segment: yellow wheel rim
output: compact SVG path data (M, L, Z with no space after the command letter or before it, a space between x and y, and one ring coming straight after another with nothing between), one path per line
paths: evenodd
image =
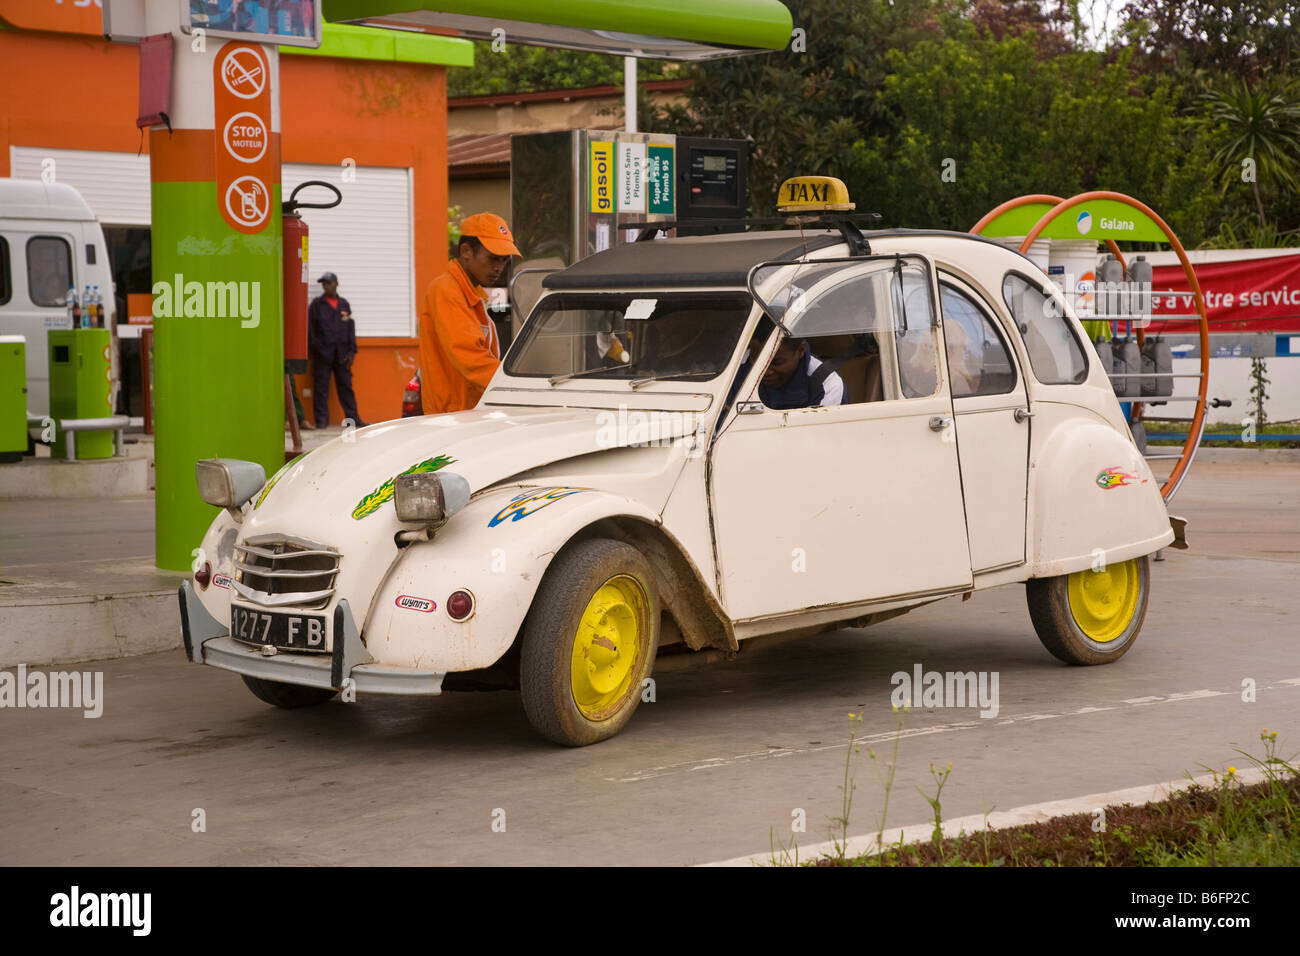
M1070 609L1075 622L1087 638L1098 643L1108 643L1122 636L1130 625L1136 612L1141 586L1137 560L1109 565L1102 571L1084 570L1068 575L1068 593Z
M574 702L583 716L590 720L603 720L617 712L628 697L634 677L640 669L647 624L647 599L639 583L628 575L618 575L608 580L597 589L582 614L574 637L571 664L571 683Z

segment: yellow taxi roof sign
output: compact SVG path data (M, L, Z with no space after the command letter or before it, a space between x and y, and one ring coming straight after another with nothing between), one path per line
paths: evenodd
M826 176L803 176L788 179L781 184L778 195L778 211L782 213L797 213L827 211L850 211L856 207L850 200L846 185L838 178Z

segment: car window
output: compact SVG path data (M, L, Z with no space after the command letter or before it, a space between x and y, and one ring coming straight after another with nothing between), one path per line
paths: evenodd
M844 404L931 396L938 390L937 319L930 292L930 272L921 258L892 256L863 259L817 261L797 264L771 263L756 267L749 284L769 315L781 322L791 344L772 361L782 377L791 370L792 349L802 347L802 366L796 369L792 391L800 392L804 378L820 373L831 385L830 400L821 395L826 404ZM768 393L764 402L797 400L798 395L771 397L776 386L771 373L766 373ZM778 404L772 407L798 407Z
M903 397L916 398L932 396L937 391L939 383L937 323L934 318L928 275L920 270L902 273L902 282L894 281L892 287L896 299L901 299L901 307L896 312L898 319L895 330L899 382Z
M973 299L953 286L941 283L940 292L946 353L953 398L1007 393L1015 389L1016 375L1007 346L995 324Z
M638 293L565 293L550 295L538 304L506 358L506 374L521 376L582 376L594 379L640 379L652 377L702 381L715 377L730 364L740 335L754 305L746 292L671 292L649 291Z
M12 295L9 248L8 242L0 236L0 305L8 303Z
M1007 273L1003 283L1003 297L1022 335L1035 377L1044 384L1080 383L1087 377L1087 358L1064 313L1059 297L1049 295L1035 284L1014 273Z
M26 247L27 271L29 296L33 304L40 306L64 306L67 293L74 284L72 268L71 248L64 238L52 236L35 236L28 240Z

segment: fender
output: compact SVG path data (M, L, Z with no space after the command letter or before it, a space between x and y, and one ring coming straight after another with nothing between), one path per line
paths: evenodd
M377 663L446 673L482 669L496 662L512 645L550 561L577 531L601 519L627 516L658 525L658 515L632 499L595 489L572 486L513 486L492 489L476 497L428 541L410 545L376 591L361 635ZM476 606L470 619L455 622L446 614L446 597L458 589L470 591Z
M229 585L218 583L223 579L234 578L234 549L240 525L228 512L220 510L205 533L195 560L200 563L207 561L212 569L212 579L207 588L202 588L193 579L193 568L189 579L195 595L206 611L216 620L228 624L230 620L230 604L233 590Z
M1027 550L1030 577L1054 576L1090 568L1100 561L1114 563L1153 552L1173 542L1174 536L1156 478L1128 435L1119 432L1093 412L1076 405L1040 401L1035 403L1028 481Z

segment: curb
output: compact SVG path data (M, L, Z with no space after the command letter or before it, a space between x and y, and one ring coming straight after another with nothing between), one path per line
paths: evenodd
M1080 813L1091 814L1098 808L1126 804L1140 805L1163 800L1196 784L1213 787L1215 774L1203 774L1198 777L1044 802L987 815L987 829L994 830L1047 821L1056 817ZM933 822L886 829L880 838L886 847L922 842L930 840L933 830ZM945 837L956 837L964 831L967 835L986 829L986 819L981 813L943 821L942 829ZM696 865L708 867L771 866L772 854L770 849L761 853ZM853 857L870 852L877 844L877 835L849 837L846 844L846 856ZM812 860L836 853L834 841L827 841L797 848L800 859ZM1237 773L1234 779L1243 784L1254 784L1267 778L1260 768L1248 768Z
M109 498L134 497L149 494L153 487L152 459L139 456L128 456L93 460L66 461L47 458L28 458L20 462L0 465L0 499Z
M21 665L40 666L119 658L174 649L181 646L181 631L176 591L168 590L109 595L87 595L72 599L41 603L0 605L0 668Z

